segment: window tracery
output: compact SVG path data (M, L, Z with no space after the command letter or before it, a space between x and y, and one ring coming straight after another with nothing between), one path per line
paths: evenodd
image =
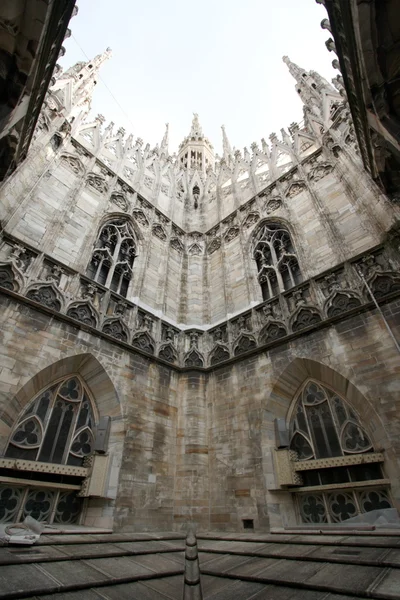
M124 219L115 219L105 223L100 230L87 271L87 275L97 282L124 296L128 295L127 294L129 283L132 277L132 271L134 262L136 255L136 243L133 231L128 221Z
M310 380L304 387L299 397L290 429L291 440L290 448L296 451L300 460L325 458L365 452L373 450L372 444L366 432L362 427L356 414L338 394L329 390L315 381Z
M262 290L263 300L267 300L279 293L289 289L301 282L302 278L297 258L290 234L286 228L280 223L272 222L266 222L259 230L255 238L253 245L253 256L257 264L258 278Z
M5 453L5 457L44 462L82 466L84 458L92 453L94 438L95 419L89 395L80 379L76 376L64 378L61 382L50 385L33 399L20 417L12 433Z
M290 426L290 450L295 451L299 461L311 462L315 460L373 452L374 448L371 440L360 422L359 418L343 397L314 380L309 380L300 392L296 402ZM296 494L301 521L308 523L341 522L364 512L391 507L389 491L383 484L383 474L379 462L364 463L326 468L308 469L302 473L303 487L310 487L310 491ZM366 490L359 487L361 482L365 482ZM339 484L345 487L341 490L335 489Z

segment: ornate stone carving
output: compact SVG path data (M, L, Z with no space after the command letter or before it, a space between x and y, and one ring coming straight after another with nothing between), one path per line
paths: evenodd
M256 348L257 345L255 340L252 336L245 333L242 333L236 343L234 349L234 355L237 356L241 354Z
M169 325L164 323L162 325L162 340L169 342L174 343L175 339L175 335L179 333L179 332Z
M184 365L187 367L203 367L204 365L204 361L201 355L197 350L193 348L192 350L188 352L184 361Z
M146 216L142 210L138 209L134 209L132 213L132 215L135 219L138 222L145 227L149 226L149 222Z
M151 189L153 185L154 180L153 179L153 178L149 176L145 176L144 179L144 186L148 188L149 189Z
M43 286L37 287L29 290L26 294L27 298L31 299L47 307L60 312L61 306L61 302L59 298L58 294L54 288L50 285L45 285Z
M162 184L161 187L161 193L162 193L167 196L168 196L169 192L169 185L165 184Z
M198 344L200 335L197 331L191 331L190 333L189 331L190 346L193 348L198 348Z
M319 164L312 169L309 174L308 177L311 181L315 181L316 182L328 175L328 174L332 172L334 166L328 163L322 163L324 164Z
M286 329L283 324L277 321L271 321L260 330L259 340L262 345L263 344L276 340L287 335Z
M171 239L170 243L171 247L178 251L179 253L183 253L184 249L184 246L180 239L176 237L175 237Z
M245 332L252 331L252 329L251 314L247 314L245 315L241 315L236 319L231 322L233 328L236 336L240 334L241 332Z
M226 347L221 345L217 345L212 351L210 355L210 365L213 365L212 366L229 359L230 357L229 351Z
M234 239L238 236L240 231L239 227L235 226L234 227L230 227L225 234L224 238L227 243L228 243Z
M155 346L154 340L147 331L139 332L134 335L131 342L131 345L150 354L154 354Z
M117 192L120 192L126 196L128 196L132 194L133 192L132 188L123 181L119 179L118 179L116 184L116 188L115 188Z
M353 309L361 305L360 300L354 295L346 291L341 291L334 294L332 298L328 300L325 310L328 317L334 317L348 311Z
M160 348L158 356L162 359L168 362L172 363L176 362L177 358L177 355L175 349L172 345L171 343L166 343L168 344L165 344Z
M129 208L129 203L124 194L120 192L113 192L110 199L112 203L113 203L119 207L124 211L127 212Z
M85 299L89 300L93 302L95 300L96 296L98 290L96 286L90 283L86 282L85 281L82 291L81 295L83 299Z
M127 303L119 300L119 301L116 302L114 309L114 313L117 315L124 316L125 313L128 307Z
M191 245L188 250L188 254L193 255L200 255L203 253L203 249L202 248L198 243L195 243Z
M104 178L104 177L101 176L95 173L90 173L87 178L86 183L89 186L93 188L101 193L103 193L107 192L108 187Z
M293 181L289 186L286 192L286 196L289 198L293 198L294 197L300 193L306 188L306 184L304 182L300 181Z
M166 232L165 231L161 224L157 223L154 223L152 229L152 233L156 236L163 241L165 241L167 238Z
M383 273L381 274L377 274L370 282L370 286L375 298L380 298L392 293L400 291L400 277L397 277L393 274L389 273Z
M117 319L112 319L114 320L109 320L104 323L102 330L105 334L109 335L121 341L126 342L128 338L125 328L122 322Z
M184 232L180 228L173 224L172 227L172 235L181 239L184 237Z
M4 265L0 265L0 287L7 289L11 291L16 291L16 285L14 273L11 265L6 265L2 264Z
M226 342L227 340L227 329L226 325L222 325L211 331L210 330L210 334L214 342L219 343Z
M341 286L338 279L338 273L331 272L325 276L320 281L321 288L325 296L328 297L334 292L341 289Z
M381 265L382 258L381 256L372 254L370 254L363 257L361 261L358 263L358 267L361 271L367 280L372 279L373 276L378 273L382 273L384 270L382 263Z
M123 175L129 179L132 179L134 176L135 171L132 169L128 167L125 167L123 171Z
M280 198L273 198L266 202L265 206L264 204L264 209L267 215L271 214L277 210L282 207L282 202Z
M61 162L74 173L78 175L82 173L83 173L84 169L82 162L76 157L72 155L67 155L65 154L61 156Z
M36 255L32 252L23 246L19 244L15 244L12 249L10 256L10 260L23 272L26 272L28 268L31 264Z
M212 229L211 228L207 234L208 239L212 239L213 238L218 234L219 230L219 225L215 225Z
M96 314L94 310L89 303L79 303L81 304L76 304L70 307L67 312L67 315L89 326L96 327L97 323L97 318Z
M282 313L279 301L279 300L272 302L270 302L262 307L260 312L258 310L259 316L262 312L262 322L267 323L265 322L272 321L282 321Z
M176 193L177 199L182 202L183 202L184 199L186 194L185 189L181 180L177 184Z
M167 217L158 211L156 211L156 217L159 222L163 225L168 225L169 221Z
M316 309L309 307L301 307L295 316L292 323L292 331L296 332L313 325L318 323L322 320L320 315Z
M215 238L211 240L207 247L207 250L209 254L215 253L214 252L218 249L219 249L221 245L221 241L220 238Z
M50 269L46 276L46 280L50 282L52 282L57 286L60 284L61 278L64 273L64 272L63 268L56 264L48 265Z
M248 229L257 223L260 218L260 215L256 212L250 212L244 220L243 223L243 227L247 229Z

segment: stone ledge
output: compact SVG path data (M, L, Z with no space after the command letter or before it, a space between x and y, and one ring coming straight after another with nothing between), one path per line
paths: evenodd
M205 367L200 367L196 366L190 367L180 366L162 359L139 348L133 346L84 323L19 294L10 290L4 288L0 288L0 294L10 297L22 304L29 306L60 321L66 322L76 328L107 340L116 345L122 347L133 354L138 354L155 362L161 364L181 373L196 371L202 373L212 372L221 367L239 362L250 357L283 345L307 334L323 329L354 316L360 314L368 312L375 309L375 304L371 301L334 317L329 318L304 328L297 332L289 334L265 344L256 347L237 356L233 356L216 364ZM385 305L395 299L400 298L400 290L386 296L378 301L378 305Z

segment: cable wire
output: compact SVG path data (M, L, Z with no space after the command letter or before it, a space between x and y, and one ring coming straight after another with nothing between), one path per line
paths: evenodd
M135 131L135 127L130 118L110 89L102 77L101 77L99 71L97 75L97 76L109 93L121 111L127 119L131 125L133 129ZM71 36L75 42L78 47L87 59L89 62L91 59L87 54L79 43L75 36L72 34Z

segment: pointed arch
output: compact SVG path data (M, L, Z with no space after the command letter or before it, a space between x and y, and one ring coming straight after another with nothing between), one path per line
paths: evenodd
M83 380L94 406L96 419L102 416L109 415L117 421L122 419L121 405L118 395L113 383L101 363L90 352L67 357L50 364L37 373L11 398L4 404L0 413L1 432L0 445L0 453L4 452L12 429L31 401L48 385L75 374Z
M50 382L37 394L30 401L14 426L11 432L5 452L5 457L50 463L83 466L83 459L93 452L95 430L98 419L93 399L83 380L79 374L70 374L55 381Z
M79 495L79 485L83 486L87 471L82 461L92 453L95 436L95 425L102 416L111 416L111 430L108 448L109 472L113 471L113 478L108 479L108 488L105 492L107 498L115 496L119 467L118 456L122 453L121 426L122 417L119 399L113 384L100 362L90 354L79 354L58 361L47 366L31 378L4 407L0 415L0 444L5 460L11 459L9 469L16 474L17 479L3 484L2 488L5 505L0 512L0 520L5 522L23 520L28 514L39 520L61 523L76 523L84 507L83 500ZM30 474L29 482L19 479L20 475L13 467L15 460L22 459L28 462ZM74 485L59 484L59 472L69 475L73 472L75 478ZM84 512L92 525L96 523L91 514L92 505L89 498ZM113 518L110 514L109 521L111 526ZM43 462L48 464L43 470Z
M381 454L382 447L391 447L381 419L374 406L347 377L326 365L307 358L295 358L282 372L273 386L268 402L268 407L273 416L285 420L288 433L287 446L280 446L289 454L290 468L294 477L293 487L287 490L293 499L293 505L282 504L283 518L292 522L320 523L341 522L362 513L377 509L392 507L390 484L396 488L396 479L387 480L386 470L394 472L391 457Z
M372 404L350 380L347 376L325 364L305 357L297 357L285 367L277 378L267 401L267 406L277 418L284 418L289 424L294 408L294 399L305 382L309 379L313 379L334 390L348 402L356 411L364 423L368 423L373 437L381 445L386 436L383 424L379 415ZM388 438L386 442L390 446Z
M107 216L100 226L89 263L87 269L87 275L95 281L109 288L113 291L123 296L127 295L129 284L132 278L134 261L138 253L138 244L136 234L136 227L133 221L127 215L118 213L118 217L114 214Z
M258 225L252 235L250 242L251 254L257 265L257 277L262 290L263 300L267 300L279 293L289 289L302 282L302 277L296 251L288 224L281 219L263 219Z

